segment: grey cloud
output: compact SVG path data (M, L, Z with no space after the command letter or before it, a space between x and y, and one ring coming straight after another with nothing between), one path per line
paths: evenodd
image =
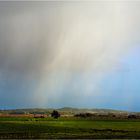
M0 2L0 75L1 81L4 81L5 85L12 86L13 89L16 89L16 85L12 84L12 82L19 83L19 92L23 85L28 81L32 88L32 90L27 86L26 92L32 95L33 101L37 101L37 104L44 104L45 100L49 101L53 96L57 96L60 100L64 100L63 95L66 87L72 86L72 96L80 97L80 84L75 88L73 82L74 78L73 74L81 74L81 76L85 82L81 84L86 86L81 89L83 90L82 94L92 93L98 86L98 79L96 75L101 72L106 73L104 72L112 71L117 69L120 57L137 42L139 42L139 37L140 29L139 25L140 21L139 15L140 11L137 3L102 2L57 2ZM18 93L14 90L13 95L16 96L19 94L23 97L22 93ZM1 92L8 94L5 87ZM89 84L94 85L89 92ZM91 77L91 73L96 76Z

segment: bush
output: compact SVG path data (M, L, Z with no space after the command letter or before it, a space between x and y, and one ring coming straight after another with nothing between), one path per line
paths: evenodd
M51 116L57 119L59 116L60 118L60 113L58 111L54 110L51 114Z

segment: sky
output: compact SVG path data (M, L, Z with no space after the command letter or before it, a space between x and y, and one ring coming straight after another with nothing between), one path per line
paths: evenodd
M140 73L139 75L140 67L140 1L115 1L110 1L39 1L0 1L0 109L23 108L51 108L69 107L88 108L106 108L119 110L136 111L140 111L139 98L140 100Z

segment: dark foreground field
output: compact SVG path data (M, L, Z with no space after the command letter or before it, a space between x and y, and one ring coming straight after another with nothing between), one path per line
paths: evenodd
M67 138L71 139L74 138L80 138L78 139L86 138L88 139L93 138L97 139L98 138L103 138L101 139L108 138L140 138L140 121L132 120L93 120L87 119L65 118L60 118L57 120L50 118L40 118L36 119L32 118L0 118L0 138L2 139L7 138L5 139L14 138L21 138L19 139L26 138L30 139L35 138L40 138L38 139L48 138L62 138L60 139Z

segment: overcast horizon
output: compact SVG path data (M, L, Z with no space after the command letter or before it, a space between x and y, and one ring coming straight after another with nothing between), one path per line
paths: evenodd
M140 43L140 1L115 1L101 1L77 2L71 1L67 2L61 1L56 1L36 2L0 1L0 109L23 108L59 108L63 107L94 108L98 108L133 111L140 111L139 99L140 99Z

